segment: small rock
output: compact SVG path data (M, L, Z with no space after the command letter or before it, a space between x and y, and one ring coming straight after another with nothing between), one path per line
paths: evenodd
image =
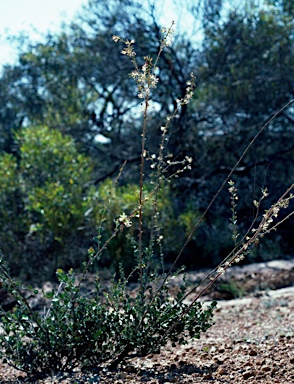
M283 358L278 361L279 365L282 365L283 366L287 364L287 363L286 359Z
M261 369L263 372L267 372L271 371L271 367L266 365L264 366L262 366Z
M124 371L130 373L135 373L136 371L136 370L133 366L129 365L128 365L124 367Z
M249 355L252 356L256 356L257 354L258 353L254 350L252 348L249 352Z
M242 375L244 379L247 379L253 376L254 376L254 374L252 370L247 370L249 371L245 371Z
M213 357L213 361L218 364L219 364L219 365L223 363L225 359L224 358L224 357L220 355L217 355Z
M219 367L217 371L218 374L223 375L227 373L226 369L223 367Z
M264 363L264 359L258 359L255 361L256 365L262 365Z

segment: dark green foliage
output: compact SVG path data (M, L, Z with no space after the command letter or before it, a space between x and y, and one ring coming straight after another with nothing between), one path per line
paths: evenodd
M155 290L160 283L159 275L146 269L144 278L147 289L140 289L136 295L128 287L128 280L122 276L117 281L113 280L108 288L102 286L97 277L92 293L83 294L82 283L72 271L66 273L59 269L57 273L59 288L43 295L49 301L46 310L40 314L31 310L23 287L10 277L1 260L0 275L4 287L18 300L18 304L11 313L2 311L2 326L4 332L0 334L1 356L8 363L34 377L45 377L61 371L68 371L78 366L88 369L106 364L114 367L128 357L143 356L149 353L159 353L160 349L170 340L175 344L185 344L191 338L199 338L201 332L205 332L212 324L213 310L217 304L214 302L204 310L198 302L189 307L180 300L186 291L184 286L176 299L169 295L167 282L156 294Z

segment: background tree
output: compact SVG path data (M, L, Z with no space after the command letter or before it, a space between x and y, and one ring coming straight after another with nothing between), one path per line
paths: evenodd
M272 8L266 2L260 7L247 7L230 10L225 18L215 17L205 28L205 36L203 46L203 65L198 69L201 78L195 108L203 121L196 127L203 138L211 137L206 142L206 157L202 158L202 163L209 172L206 179L207 191L213 191L213 184L219 185L221 179L229 170L241 154L258 129L282 106L293 98L294 75L289 69L294 65L293 54L293 18L278 4ZM250 214L252 201L262 188L267 186L273 199L294 177L293 112L293 108L287 108L277 117L243 160L236 172L238 179L237 185L242 192L242 200L240 204L241 213L246 225L252 217ZM283 251L293 252L293 244L288 244ZM212 215L224 215L217 206ZM198 178L206 171L201 167L196 169L200 171ZM269 249L265 255L269 255Z
M135 40L138 58L149 54L156 56L160 31L157 4L151 2L144 8L137 0L91 0L76 21L63 27L61 34L47 36L42 43L22 42L18 64L5 67L0 79L0 125L2 162L11 166L11 175L20 170L19 176L27 185L27 196L17 209L32 205L23 211L22 238L29 234L28 217L35 217L38 204L44 204L50 190L52 207L61 204L59 198L72 186L62 181L57 189L50 162L54 152L47 156L41 151L35 153L43 160L34 159L35 164L44 166L35 170L42 176L37 185L33 175L23 164L27 161L19 138L27 132L40 132L44 140L52 130L53 136L46 145L57 151L60 164L63 157L68 160L54 172L58 174L64 169L66 181L70 179L71 161L82 157L89 165L83 176L79 168L75 168L78 187L63 207L69 210L70 221L75 205L82 215L73 227L52 228L61 220L57 209L51 218L40 215L44 220L43 227L64 244L64 254L72 251L72 238L76 238L76 228L84 226L82 216L87 210L80 201L88 184L99 190L101 183L108 177L116 175L124 160L129 161L119 182L121 187L137 182L138 166L140 157L138 128L141 124L136 87L128 77L132 67L111 40L112 34ZM203 211L229 171L258 130L276 111L293 98L293 1L265 1L257 6L244 0L237 7L220 0L187 1L187 10L194 19L194 26L201 24L202 42L183 31L179 32L172 47L163 52L159 65L159 85L153 97L154 112L150 117L152 134L147 146L151 153L157 142L164 117L174 111L177 99L184 96L190 72L194 72L198 79L198 86L193 102L188 106L183 106L171 125L168 140L169 149L179 160L188 155L194 157L193 172L181 175L170 191L175 207L172 215L185 225L183 233L193 226L193 217ZM252 202L259 194L260 189L268 186L272 201L294 177L293 107L288 107L273 121L235 171L235 179L241 198L238 206L244 227L240 226L240 232L250 223L253 213ZM230 210L223 204L226 198L229 206L229 196L224 193L214 205L202 226L186 250L184 261L190 268L215 263L231 248L229 225ZM290 229L292 222L280 232L280 237L268 242L268 249L261 249L254 257L259 259L294 253ZM9 177L3 170L4 189L15 188L14 193L23 193L23 188L16 187L14 176ZM72 137L70 156L57 143L63 142L57 131ZM3 208L9 215L8 201L13 195L2 192ZM82 247L89 225L77 242ZM3 218L1 230L6 231L7 223ZM208 234L214 238L213 243L207 243ZM52 258L55 251L47 249ZM34 152L29 152L30 164ZM9 225L13 227L17 224L12 220ZM74 252L71 260L78 256ZM20 136L14 134L21 130Z

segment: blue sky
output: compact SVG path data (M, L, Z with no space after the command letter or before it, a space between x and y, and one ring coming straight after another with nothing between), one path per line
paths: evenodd
M17 57L17 52L16 47L10 44L6 40L6 36L14 36L22 33L29 34L30 38L34 40L38 40L42 37L39 35L48 31L55 32L60 28L62 21L69 21L74 19L76 14L81 10L82 6L87 4L89 0L0 0L0 70L5 63L13 63ZM175 8L170 0L157 0L158 9L162 26L170 26L172 20L176 20L176 27L181 28L183 24L186 29L189 24L187 14L183 15L181 7ZM148 0L141 0L143 2Z
M7 62L12 63L16 57L16 52L14 48L4 40L7 36L16 35L23 31L29 34L33 39L38 39L39 35L34 30L44 33L49 30L53 32L57 31L62 21L72 20L77 12L81 9L82 5L87 3L87 0L0 0L0 68Z

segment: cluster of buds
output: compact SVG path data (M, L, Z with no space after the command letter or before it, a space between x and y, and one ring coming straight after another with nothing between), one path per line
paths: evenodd
M252 229L253 234L254 232L258 233L261 238L264 234L269 232L275 228L274 225L272 228L271 226L274 221L274 219L278 217L279 211L284 208L284 209L288 208L290 200L294 198L294 194L290 194L287 198L280 199L277 203L273 204L272 207L263 214L263 218L258 228L256 229Z
M173 20L172 23L171 27L167 29L168 28L163 28L162 27L161 32L163 36L163 37L161 41L161 49L171 46L173 40L174 28L175 23Z
M236 210L238 198L237 191L237 187L236 189L235 184L231 179L228 183L230 187L229 186L228 190L231 196L230 198L231 200L231 205L232 217L230 218L232 229L232 236L231 236L236 246L237 237L238 239L239 234L237 230L237 214Z
M193 158L188 156L184 156L186 157L181 161L177 161L167 160L167 165L168 167L178 165L182 165L182 168L178 169L175 173L170 176L169 179L176 177L176 179L179 175L181 173L187 170L191 170L192 169L191 164L193 162Z
M181 106L189 103L193 97L195 88L196 88L196 77L192 71L190 74L190 80L186 82L187 87L186 88L186 92L184 97L180 99L177 100L178 105L180 105Z
M122 54L127 56L131 58L134 58L136 55L135 51L134 53L133 44L135 43L134 39L130 40L126 39L126 40L121 39L119 36L115 35L113 35L112 38L115 43L121 41L123 41L124 42L126 46L121 52Z
M156 169L158 165L163 168L162 170L164 174L170 166L181 166L181 168L176 171L173 175L169 176L169 178L176 177L178 177L178 174L183 172L186 170L190 170L192 169L191 164L193 162L193 158L189 156L184 156L186 157L182 160L174 160L172 159L173 155L172 154L168 154L168 155L164 157L160 155L156 157L156 154L153 154L146 159L150 161L151 161L150 169Z
M233 264L242 261L251 251L252 245L257 245L259 241L265 234L271 232L269 231L275 230L278 225L282 223L285 219L273 225L274 219L278 217L280 210L288 208L290 202L294 197L294 196L291 192L287 197L287 195L294 187L294 183L280 199L267 210L266 210L258 227L251 230L251 235L247 234L245 237L245 241L242 243L237 251L234 250L228 257L215 271L219 274L224 274L227 268ZM233 182L230 182L230 186L229 190L232 196L236 195L236 191ZM263 188L261 200L268 196L268 190ZM259 202L258 204L254 203L254 205L259 207ZM292 212L288 217L294 213Z

